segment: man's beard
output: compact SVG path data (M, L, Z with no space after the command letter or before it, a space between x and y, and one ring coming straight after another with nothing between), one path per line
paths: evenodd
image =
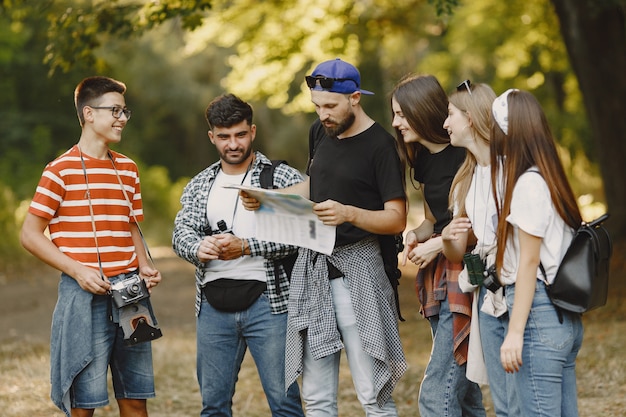
M250 148L244 149L242 151L241 156L235 159L234 157L230 156L229 157L229 152L225 152L221 153L220 158L222 161L230 165L236 165L240 164L246 160L250 155L252 151L252 147L248 147Z
M324 124L323 125L327 136L332 137L337 137L343 133L347 130L354 124L355 120L355 116L354 112L349 112L347 116L343 119L338 122L333 126L329 127Z

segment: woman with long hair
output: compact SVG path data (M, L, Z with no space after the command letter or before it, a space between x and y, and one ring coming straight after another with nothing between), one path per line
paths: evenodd
M491 134L491 159L492 179L502 178L502 189L493 188L498 216L496 266L504 290L510 318L507 332L500 350L501 363L506 372L513 373L523 416L578 416L575 365L575 360L582 343L583 333L581 315L559 310L550 301L545 287L553 281L559 265L581 221L581 215L573 192L568 181L543 110L534 96L528 92L510 89L497 98L492 107L495 122Z
M423 193L425 218L419 226L406 234L406 247L403 263L408 259L419 267L416 284L422 315L429 320L433 339L431 355L420 389L419 398L419 409L421 417L462 416L485 416L480 387L466 378L465 373L471 314L471 294L464 293L460 290L457 279L462 267L460 262L450 262L442 254L442 242L441 233L452 217L448 207L448 199L451 183L466 154L465 149L451 146L449 136L443 126L448 110L448 98L437 79L430 75L411 75L401 80L392 91L391 104L393 115L392 124L396 131L396 143L402 160Z
M508 318L502 289L488 288L483 282L482 271L492 265L495 258L497 215L491 185L490 132L492 121L492 103L497 96L487 84L473 84L467 79L449 96L448 116L443 125L448 132L452 146L467 148L467 155L452 183L450 195L450 207L455 217L442 232L444 257L454 262L461 262L469 249L473 249L466 263L477 265L476 275L469 277L467 271L473 269L467 267L459 277L459 284L462 290L473 293L471 332L466 376L476 383L489 384L496 417L520 416L512 376L507 375L497 359L506 332Z

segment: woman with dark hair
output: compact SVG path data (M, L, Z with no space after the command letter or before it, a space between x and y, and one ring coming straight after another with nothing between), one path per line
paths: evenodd
M505 287L505 295L510 318L508 330L500 351L500 360L506 372L513 373L523 416L578 416L575 365L575 360L582 343L583 333L581 315L559 310L550 301L545 287L553 281L559 265L582 219L576 200L559 158L554 140L542 108L533 95L526 91L508 90L494 101L492 108L495 122L491 134L491 155L492 179L502 178L502 189L494 192L499 219L497 231L498 239L496 266L501 282Z
M466 156L466 149L451 147L449 135L442 125L448 114L448 98L437 79L431 75L419 76L413 75L402 79L393 90L391 100L393 115L393 126L396 131L396 143L404 166L410 168L412 179L419 182L424 198L424 221L417 227L406 234L406 248L403 263L408 259L419 267L416 284L422 315L429 320L433 339L431 356L421 384L419 399L419 409L421 417L462 416L485 416L480 387L467 379L465 373L471 314L471 294L461 292L457 278L462 266L460 262L450 262L442 254L442 242L441 233L452 217L448 207L448 199L452 180Z

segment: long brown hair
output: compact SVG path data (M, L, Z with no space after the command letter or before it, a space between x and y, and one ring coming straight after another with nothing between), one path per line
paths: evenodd
M447 115L448 97L437 79L431 75L408 75L400 80L391 93L391 97L395 99L400 107L404 116L413 130L423 139L433 143L441 144L451 142L443 125ZM396 128L396 144L403 167L403 172L409 166L413 178L414 163L418 154L424 147L418 142L405 143L400 130Z
M468 87L471 92L471 96L467 89L463 88L452 93L449 97L449 102L462 111L469 114L472 122L470 128L473 136L476 141L482 141L486 144L489 144L490 129L492 121L491 112L491 107L496 95L489 85L480 83L481 84L473 84ZM458 209L458 216L466 216L465 200L470 188L473 173L477 163L475 156L471 152L467 152L466 157L456 174L451 185L449 200L450 210L454 211L455 205Z
M582 220L579 208L559 157L551 131L544 113L539 103L530 92L515 90L508 95L508 134L504 133L497 123L493 123L491 131L491 158L492 186L498 214L498 226L497 230L498 244L496 264L499 271L502 267L505 247L508 239L512 236L513 228L505 219L510 212L513 189L520 176L531 167L536 166L540 174L544 179L550 192L552 202L559 216L572 228L578 228ZM501 193L496 193L497 181L501 173L502 187Z

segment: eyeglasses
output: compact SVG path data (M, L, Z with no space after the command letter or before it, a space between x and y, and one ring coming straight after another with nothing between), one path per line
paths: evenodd
M471 84L471 81L468 79L460 83L456 88L457 91L462 91L464 87L466 88L470 96L472 95L472 92L470 88Z
M130 119L131 115L131 110L117 106L88 106L94 109L107 109L112 111L112 116L117 119L119 119L122 115L123 114L126 116L127 120Z
M358 89L359 87L358 83L354 80L349 78L331 78L323 76L306 76L305 78L308 88L314 88L319 80L320 86L324 89L329 89L333 86L335 81L350 81L354 82Z

